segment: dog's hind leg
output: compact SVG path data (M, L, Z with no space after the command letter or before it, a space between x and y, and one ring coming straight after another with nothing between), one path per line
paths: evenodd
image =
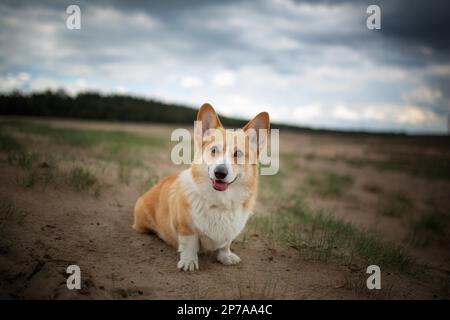
M144 201L140 198L139 198L136 203L134 209L134 222L132 226L137 232L143 233L147 232L151 230L151 226L149 222L149 214L148 209L145 205Z

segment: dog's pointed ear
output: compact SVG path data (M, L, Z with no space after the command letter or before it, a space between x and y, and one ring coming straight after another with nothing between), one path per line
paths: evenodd
M250 121L243 127L243 131L247 133L250 137L250 143L256 143L258 149L258 155L262 149L266 146L267 142L268 133L270 129L270 118L268 112L261 112Z
M213 107L208 103L204 103L199 110L197 116L197 121L201 121L202 132L202 136L208 129L215 129L221 127L222 127L222 125Z

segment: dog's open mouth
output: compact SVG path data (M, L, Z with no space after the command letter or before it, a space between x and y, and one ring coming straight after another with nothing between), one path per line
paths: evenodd
M224 181L218 180L212 180L213 188L218 191L225 191L228 187L229 183L228 183Z
M213 188L218 191L225 191L228 187L230 185L234 182L235 182L238 177L237 175L234 180L230 182L226 182L222 180L211 179Z

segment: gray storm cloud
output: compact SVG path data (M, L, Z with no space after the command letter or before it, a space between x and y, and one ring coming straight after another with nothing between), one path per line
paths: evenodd
M27 91L62 88L73 94L85 90L128 93L198 106L205 101L213 102L219 111L229 116L247 117L262 109L268 110L276 121L316 127L376 130L404 130L414 132L445 132L450 105L450 32L446 25L450 15L449 4L444 1L315 1L266 0L262 1L148 1L43 1L38 3L30 1L8 1L0 3L0 91L19 90ZM66 6L78 3L82 13L82 30L66 29ZM382 29L374 31L366 28L366 9L369 4L377 4L381 7Z

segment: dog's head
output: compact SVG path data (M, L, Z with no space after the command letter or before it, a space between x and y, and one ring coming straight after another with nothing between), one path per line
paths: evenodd
M270 123L268 112L261 112L241 129L235 130L225 130L222 125L213 107L209 104L203 104L198 113L195 131L196 151L194 155L194 163L192 167L193 178L199 182L209 182L212 188L218 191L225 191L235 183L246 183L257 178L258 172L257 164L262 150L266 147Z

